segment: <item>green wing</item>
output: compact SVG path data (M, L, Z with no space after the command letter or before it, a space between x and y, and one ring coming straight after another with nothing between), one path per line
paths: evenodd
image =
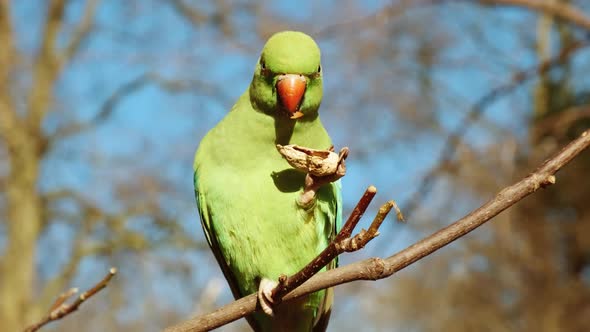
M245 295L239 292L238 283L228 266L227 263L220 250L219 244L217 241L217 237L215 234L215 230L211 221L211 214L206 199L205 194L198 190L197 176L197 172L194 172L194 184L196 201L203 229L208 243L222 271L230 286L232 293L236 299Z
M208 243L229 285L234 298L237 299L249 294L241 294L239 290L238 283L235 276L231 272L224 257L219 248L220 248L215 231L213 224L211 221L212 217L207 203L205 194L198 189L198 175L196 171L194 173L194 180L195 196L199 214L200 216L202 226ZM259 331L260 329L258 324L251 315L245 317L254 331Z

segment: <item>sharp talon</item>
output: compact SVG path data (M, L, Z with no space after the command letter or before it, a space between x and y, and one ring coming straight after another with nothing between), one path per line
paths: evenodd
M260 283L258 293L258 299L261 307L266 314L273 317L273 312L272 305L274 305L274 301L272 297L273 291L277 286L278 282L269 279L263 278Z

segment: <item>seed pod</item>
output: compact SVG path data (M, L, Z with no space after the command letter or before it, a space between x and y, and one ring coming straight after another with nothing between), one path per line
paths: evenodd
M296 145L277 145L277 149L289 164L294 168L300 171L316 176L326 176L334 174L337 170L339 162L339 155L333 151L325 150L319 150L303 147Z

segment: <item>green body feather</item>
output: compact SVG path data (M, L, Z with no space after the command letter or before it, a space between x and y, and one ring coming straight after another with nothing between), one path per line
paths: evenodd
M290 53L267 55L272 37L262 54L250 88L241 97L224 119L203 138L195 157L195 187L200 215L207 239L236 297L241 297L257 291L261 278L277 280L280 274L290 275L298 271L324 249L334 235L341 216L341 204L339 182L320 188L315 204L308 211L296 205L303 188L305 175L291 168L276 150L275 144L295 144L317 149L327 149L332 145L317 113L321 96L321 76L310 78L301 108L306 116L298 120L291 120L279 111L272 89L275 83L273 75L264 71L294 72L315 75L319 64L319 53L310 57L300 56L289 64L284 62ZM273 318L259 312L248 319L254 329L262 331L306 331L326 329L333 294L330 290L315 293L298 301L277 306ZM283 48L273 53L286 52ZM301 52L301 48L292 51Z

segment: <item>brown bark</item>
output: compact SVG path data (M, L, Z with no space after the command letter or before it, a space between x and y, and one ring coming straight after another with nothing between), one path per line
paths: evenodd
M35 332L45 325L53 321L59 320L78 310L81 305L87 300L105 288L106 288L111 279L116 275L118 269L111 267L107 275L91 288L78 296L73 302L69 303L66 302L75 294L79 292L77 288L71 288L67 291L59 295L51 307L47 315L37 322L29 326L25 330L25 332Z
M7 217L7 244L3 259L0 265L1 280L0 285L0 320L4 329L8 331L15 331L23 327L32 295L32 286L34 282L34 259L36 243L41 221L40 206L40 201L36 191L38 172L38 146L37 141L25 127L25 122L17 116L11 94L10 77L17 58L12 37L11 23L8 12L8 1L3 1L0 6L0 39L3 49L0 54L0 135L9 152L10 173L6 181Z
M35 62L33 87L31 87L26 118L20 117L13 101L11 80L20 57L14 45L14 36L11 25L8 0L0 3L0 41L4 47L0 55L0 136L9 151L9 165L10 169L5 185L7 205L7 245L0 266L1 278L0 287L0 319L3 329L9 331L16 331L23 328L27 321L30 321L34 313L33 296L33 289L35 282L35 251L43 220L41 199L37 191L40 165L43 153L43 138L40 128L44 116L51 104L52 87L59 71L55 61L54 44L59 30L64 8L64 1L52 1L44 33L43 44Z

